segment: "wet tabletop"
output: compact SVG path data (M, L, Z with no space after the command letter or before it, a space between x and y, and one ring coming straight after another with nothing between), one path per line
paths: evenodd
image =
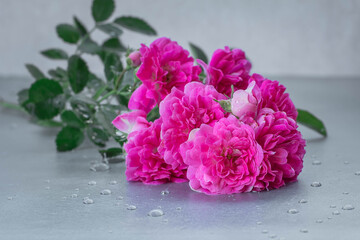
M85 143L76 151L65 153L56 153L54 141L56 130L43 128L29 123L26 115L0 107L0 239L161 239L249 239L360 239L360 171L360 159L359 155L360 143L360 79L340 78L283 78L277 78L286 86L296 106L313 112L325 122L330 136L326 139L307 129L300 128L307 141L307 153L304 160L304 168L297 182L271 192L238 194L226 196L209 196L191 191L187 183L152 186L126 182L124 174L124 163L112 164L108 171L96 172L90 170L91 162L100 160L100 156L92 145ZM14 101L16 92L32 83L29 78L13 77L0 77L0 97Z

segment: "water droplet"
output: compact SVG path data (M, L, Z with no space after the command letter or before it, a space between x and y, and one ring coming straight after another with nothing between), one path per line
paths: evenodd
M117 181L115 180L111 181L108 183L111 185L116 185L117 183Z
M316 223L323 223L323 220L322 219L318 219L317 218Z
M349 161L344 161L345 166L346 165L349 164Z
M319 182L315 181L316 182L312 182L310 186L313 187L320 187L323 185Z
M93 186L97 184L97 182L95 181L90 181L89 180L88 185Z
M78 194L73 194L72 193L71 198L77 198L78 196Z
M300 232L304 233L308 233L308 230L306 229L300 229Z
M260 225L262 225L262 223L263 222L259 221L255 224Z
M268 233L268 230L265 229L261 231L261 233L266 234Z
M292 214L296 214L300 212L296 209L291 209L287 211L289 212L288 213Z
M51 188L48 186L44 188L47 190L49 190Z
M168 219L163 219L162 222L167 223L168 221Z
M356 176L360 176L360 171L358 171L356 172L355 173Z
M322 162L318 160L314 160L312 163L312 165L321 165L322 163Z
M170 192L167 190L163 190L162 192L161 190L161 195L168 195Z
M336 210L332 212L332 215L340 215L340 212L337 210Z
M81 190L78 188L73 189L76 191L77 191Z
M305 203L309 202L305 199L302 199L297 202L301 203Z
M67 197L65 196L61 198L63 199L61 200L67 200Z
M95 162L94 164L93 162L90 168L90 170L97 172L106 171L109 169L109 165L105 163L101 162Z
M345 210L352 210L356 208L351 205L351 204L347 204L343 206L342 209Z
M48 179L44 181L47 183L50 183L50 180Z
M115 199L119 200L123 200L123 197L121 196L119 196Z
M350 193L348 192L344 192L341 194L347 195Z
M269 238L273 239L277 237L278 236L274 234L270 234L272 235L269 235Z
M329 216L330 217L326 217L330 220L333 218Z
M127 205L127 210L135 210L138 208L134 205L129 205L128 207Z
M336 208L336 205L331 205L328 207L332 208Z
M86 204L93 204L94 203L93 199L88 198L90 197L86 197L83 199L83 203Z
M101 191L100 194L103 195L110 195L112 193L110 189L105 189Z
M160 209L155 209L151 210L148 214L148 216L155 217L159 217L164 215L164 212Z
M11 196L10 196L6 199L11 200L15 199Z

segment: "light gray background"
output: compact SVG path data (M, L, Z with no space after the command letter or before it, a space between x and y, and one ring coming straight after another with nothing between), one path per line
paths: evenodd
M267 75L346 76L360 76L360 37L360 1L352 0L300 0L276 1L249 1L229 0L225 1L205 0L176 0L172 1L160 0L116 0L117 7L114 16L127 15L139 16L147 20L158 32L160 36L168 36L187 47L187 42L191 41L203 47L208 54L225 45L242 48L254 63L253 71ZM61 47L73 53L74 48L67 46L58 39L55 33L55 26L59 23L70 23L74 14L78 15L89 28L92 24L90 8L91 0L18 0L14 1L0 0L0 74L5 75L23 75L27 73L22 64L27 62L34 63L45 70L58 64L47 60L37 53L41 50L52 47ZM127 32L124 35L124 41L134 48L138 46L141 42L150 43L154 38ZM89 60L92 69L98 73L102 72L101 66L95 58ZM100 33L95 37L100 39L106 37Z

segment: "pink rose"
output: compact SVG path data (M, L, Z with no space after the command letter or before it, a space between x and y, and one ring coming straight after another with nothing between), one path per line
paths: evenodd
M296 121L292 118L288 117L285 112L275 112L271 109L265 108L260 111L260 114L257 119L258 126L255 130L256 134L256 139L262 148L264 153L264 160L260 167L260 173L257 179L254 189L256 191L269 190L279 188L287 183L296 181L298 176L302 170L303 166L303 158L305 154L305 147L306 143L297 129Z
M221 100L227 98L216 91L212 85L205 85L199 82L191 82L186 85L184 92L181 91L174 87L171 92L160 104L160 115L163 120L163 124L161 128L162 141L158 150L164 155L164 161L176 168L186 169L187 167L183 162L179 149L180 145L188 139L188 136L192 129L200 127L200 125L204 123L212 125L220 119L224 117L224 111L219 103L215 102L214 99Z
M257 81L261 83L260 89L262 98L258 109L260 110L263 108L270 108L276 111L282 111L286 112L287 116L296 120L298 114L296 109L291 99L290 98L288 93L285 93L286 88L277 81L272 81L267 79L259 80L261 75L257 75Z
M131 110L141 110L145 112L145 113L149 113L156 105L156 102L152 95L152 93L147 89L145 85L142 84L133 92L131 96L128 104L128 108Z
M122 114L117 116L112 122L113 125L119 130L124 133L129 134L134 131L137 131L144 128L148 127L149 125L148 121L146 119L146 113L141 110L137 110L132 112Z
M209 66L200 60L197 61L204 67L207 77L206 83L214 86L218 92L222 93L228 96L232 95L231 94L231 86L233 85L235 90L242 89L246 89L248 84L249 74L251 67L251 63L247 60L244 52L240 49L236 49L230 50L229 47L225 47L225 49L219 49L215 51L210 61Z
M148 47L144 45L140 48L141 58L141 64L136 76L142 81L144 89L146 87L146 101L149 102L151 100L157 103L164 99L166 95L170 93L171 89L175 87L182 91L183 91L185 85L192 81L198 81L201 70L200 66L194 66L194 59L189 56L189 52L185 50L175 42L163 37L156 40ZM130 99L129 108L133 110L135 106L140 108L137 108L148 112L148 108L144 109L141 104L133 105L133 102L140 103L145 95L137 94L133 94Z
M185 171L177 169L174 169L169 165L165 163L162 156L157 149L160 143L161 118L149 124L150 126L131 133L128 143L126 143L124 147L127 153L126 160L126 171L125 173L128 181L140 181L146 184L160 184L168 182L183 182L187 181Z
M258 104L261 99L261 94L259 89L256 85L256 81L251 81L249 85L246 90L238 90L234 92L233 97L231 100L231 112L241 120L245 117L250 117L254 118L256 114Z
M133 66L135 67L140 66L141 62L141 53L139 51L135 51L131 53L130 53L128 57L131 61Z
M255 134L254 129L247 125L242 123L235 116L229 116L228 118L224 118L215 123L213 127L206 124L202 124L199 129L195 129L190 135L189 140L181 145L180 151L185 163L189 165L187 175L190 182L190 186L193 190L209 194L229 194L252 191L254 185L259 172L259 167L263 159L263 153L261 148L255 139Z

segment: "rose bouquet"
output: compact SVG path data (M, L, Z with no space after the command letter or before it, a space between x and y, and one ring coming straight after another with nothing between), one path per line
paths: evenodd
M142 45L139 51L129 55L134 65L140 65L135 74L141 83L130 98L129 107L132 111L117 116L112 123L116 128L127 135L127 142L124 147L126 152L126 176L129 181L140 181L146 184L159 184L169 182L188 182L193 190L209 194L225 194L276 189L296 180L303 167L303 158L305 154L305 141L298 130L296 121L298 113L284 86L275 81L267 79L258 74L250 74L251 64L241 49L216 49L208 65L201 60L197 60L202 67L205 76L202 81L200 74L201 70L189 53L175 42L167 38L159 38L148 46ZM159 112L151 121L147 121L146 116L155 111Z
M50 48L40 52L44 56L55 61L64 61L66 67L61 66L50 70L46 74L33 64L25 64L35 81L30 87L18 92L18 105L0 99L1 106L19 109L27 113L31 121L42 126L61 128L56 137L57 151L68 151L77 148L84 142L85 136L97 147L105 162L116 156L126 157L126 176L129 181L140 181L147 184L158 184L170 182L189 182L192 189L208 194L225 194L276 189L296 180L303 167L305 141L298 130L297 123L301 123L326 136L326 131L322 122L309 112L295 108L283 85L251 72L251 64L242 50L226 48L215 50L209 62L203 51L196 45L190 44L192 55L176 42L164 37L156 39L149 46L143 45L138 49L130 49L120 39L124 31L133 31L151 36L157 35L153 27L139 17L121 16L108 21L115 9L114 0L94 0L92 4L92 14L95 24L89 29L75 16L72 23L59 24L56 28L57 35L66 43L75 46L73 55L59 48ZM104 66L104 73L101 77L90 70L85 56L97 57ZM107 36L100 45L92 37L93 31L99 31ZM119 147L105 148L110 138L116 141Z

